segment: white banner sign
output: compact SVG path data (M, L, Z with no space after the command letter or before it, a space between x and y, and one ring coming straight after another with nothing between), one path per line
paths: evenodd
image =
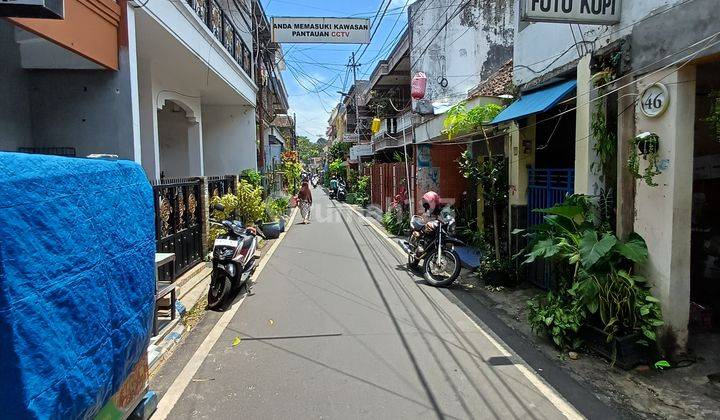
M359 141L359 135L355 133L345 133L343 136L343 142L354 143Z
M320 43L343 44L366 44L370 42L370 20L365 18L343 18L301 17L272 17L272 41L279 43Z
M357 161L360 157L365 156L369 156L373 155L373 149L371 144L365 144L361 145L357 145L350 148L350 161Z
M521 0L521 20L530 22L535 21L548 22L597 24L612 25L619 23L621 14L622 0Z

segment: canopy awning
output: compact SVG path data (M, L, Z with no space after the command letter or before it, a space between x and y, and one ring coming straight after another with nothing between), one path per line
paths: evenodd
M557 84L530 92L524 95L501 112L490 124L497 124L518 119L527 116L550 110L575 89L577 84L576 80L568 80L568 81Z

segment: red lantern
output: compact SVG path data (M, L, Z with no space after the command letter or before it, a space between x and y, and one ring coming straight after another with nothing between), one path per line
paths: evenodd
M412 98L417 100L422 99L425 97L427 85L427 75L423 72L419 72L412 78L411 85L411 94Z

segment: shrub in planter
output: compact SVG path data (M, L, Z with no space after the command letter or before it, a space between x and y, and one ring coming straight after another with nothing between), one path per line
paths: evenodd
M545 299L538 299L530 302L530 317L534 327L551 335L558 346L565 347L581 338L575 323L558 325L555 313L562 318L569 313L582 317L582 323L599 329L605 333L607 342L633 340L638 344L647 346L656 341L656 328L663 324L659 301L651 295L649 286L644 278L634 273L634 266L645 262L649 256L644 239L636 234L631 234L627 241L621 241L607 228L607 224L599 218L597 208L588 196L574 195L561 204L549 209L540 210L545 216L545 221L528 234L529 244L525 253L525 264L533 263L538 257L551 260L560 273L557 292ZM555 341L556 333L561 333L568 337ZM613 362L622 354L614 351ZM545 327L539 320L545 315Z
M281 223L282 219L272 222L262 223L261 229L263 233L267 239L277 239L282 231L284 227L284 223Z
M357 195L354 193L348 193L346 196L346 203L350 204L352 205L357 203Z

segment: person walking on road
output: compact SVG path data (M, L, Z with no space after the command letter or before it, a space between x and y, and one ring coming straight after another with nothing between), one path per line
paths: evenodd
M298 194L298 198L300 203L300 207L301 215L303 219L302 224L307 224L309 223L311 204L312 206L312 194L307 181L303 181L301 188Z

